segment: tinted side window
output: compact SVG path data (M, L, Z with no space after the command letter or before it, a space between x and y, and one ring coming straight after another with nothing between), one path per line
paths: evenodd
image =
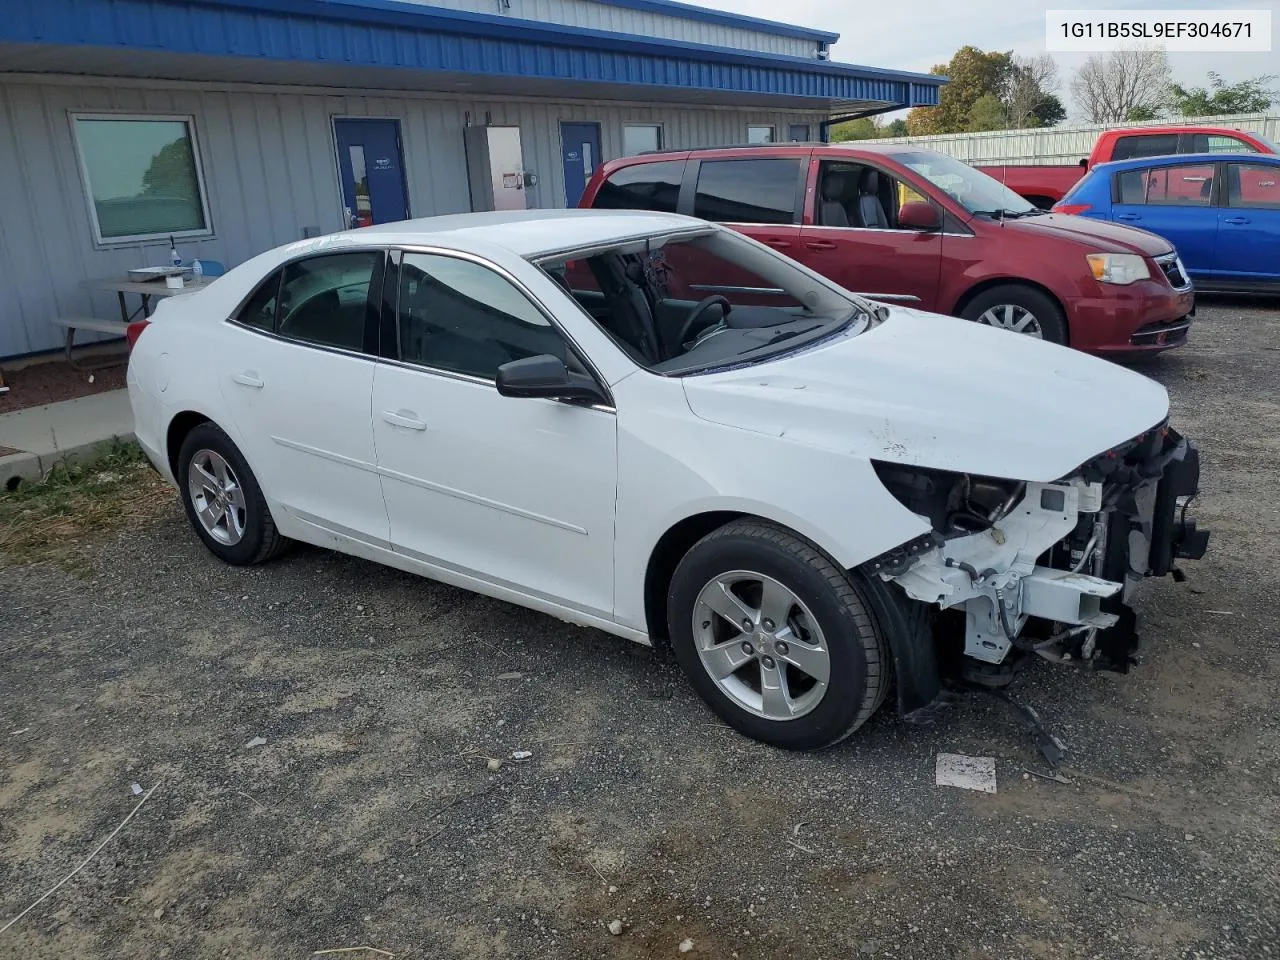
M275 330L276 311L282 271L276 271L259 285L242 308L236 319L241 323L254 328L271 332Z
M1121 160L1145 157L1169 155L1178 153L1179 134L1153 134L1147 135L1120 137L1116 142L1111 160Z
M1191 134L1187 136L1187 148L1181 152L1193 153L1257 152L1252 146L1235 137L1224 135Z
M608 209L637 209L676 213L685 161L665 161L655 163L637 164L620 169L608 178L601 186L593 202L593 207Z
M412 363L494 380L500 366L510 361L548 353L566 361L565 341L527 297L503 277L481 264L452 257L410 253L405 255L401 271L398 314L400 360Z
M721 160L704 161L700 164L693 216L717 222L789 224L796 221L797 184L801 161L797 158L772 158L768 159Z
M1229 164L1227 170L1227 205L1233 207L1268 209L1280 209L1280 166L1257 164Z
M1148 175L1150 171L1139 169L1126 171L1117 174L1114 196L1114 201L1121 204L1132 205L1141 205L1146 203L1145 194Z
M1151 205L1190 206L1210 206L1215 169L1213 165L1199 164L1157 168L1146 171L1146 204Z
M370 289L375 270L380 269L384 258L381 251L360 251L317 256L297 261L286 266L279 301L277 331L280 335L306 342L358 351L363 349L367 330L372 319L376 322L376 306L370 302Z

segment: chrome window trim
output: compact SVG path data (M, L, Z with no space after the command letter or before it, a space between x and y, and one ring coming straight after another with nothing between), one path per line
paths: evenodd
M689 284L689 289L699 291L727 293L782 295L787 295L785 289L775 288L706 284Z
M876 228L832 226L816 224L802 224L802 229L812 229L835 230L866 234L885 233L906 235L929 236L929 235L962 238L973 238L975 234L893 228Z

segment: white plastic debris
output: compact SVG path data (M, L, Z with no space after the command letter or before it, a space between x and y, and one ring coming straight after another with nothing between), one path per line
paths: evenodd
M509 671L498 675L496 679L503 681L517 680L522 678L523 674L518 671Z
M247 742L244 749L248 749L266 745L267 741L264 737L256 737Z
M679 951L682 953L687 953L692 951L694 946L694 940L687 938L679 943Z
M143 793L143 789L139 783L133 782L130 788L133 795L139 795Z
M947 786L993 794L997 792L995 762L994 757L974 757L958 754L939 753L936 760L935 779L936 786Z
M521 762L529 760L533 755L531 751L525 750L517 750L512 753L511 757L512 761Z
M609 922L608 927L610 934L617 936L621 935L624 929L622 921L618 919L616 919Z

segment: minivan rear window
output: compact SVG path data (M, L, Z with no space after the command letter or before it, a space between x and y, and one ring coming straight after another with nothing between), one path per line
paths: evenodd
M672 213L676 212L684 166L683 160L636 164L624 167L612 174L600 187L591 206L602 209L635 209Z
M695 217L715 222L785 224L797 222L797 201L801 160L797 158L754 159L701 161L699 170L693 213Z

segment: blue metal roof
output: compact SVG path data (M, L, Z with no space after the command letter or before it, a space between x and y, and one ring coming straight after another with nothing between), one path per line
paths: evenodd
M715 10L673 0L596 0L613 6L677 17L703 22L757 30L774 34L829 43L837 42L840 34L812 29L755 17Z
M658 87L715 90L837 101L882 101L906 106L936 105L941 77L608 32L382 0L15 0L9 0L0 21L0 42L102 47L338 65L494 75ZM672 0L626 0L653 4Z

